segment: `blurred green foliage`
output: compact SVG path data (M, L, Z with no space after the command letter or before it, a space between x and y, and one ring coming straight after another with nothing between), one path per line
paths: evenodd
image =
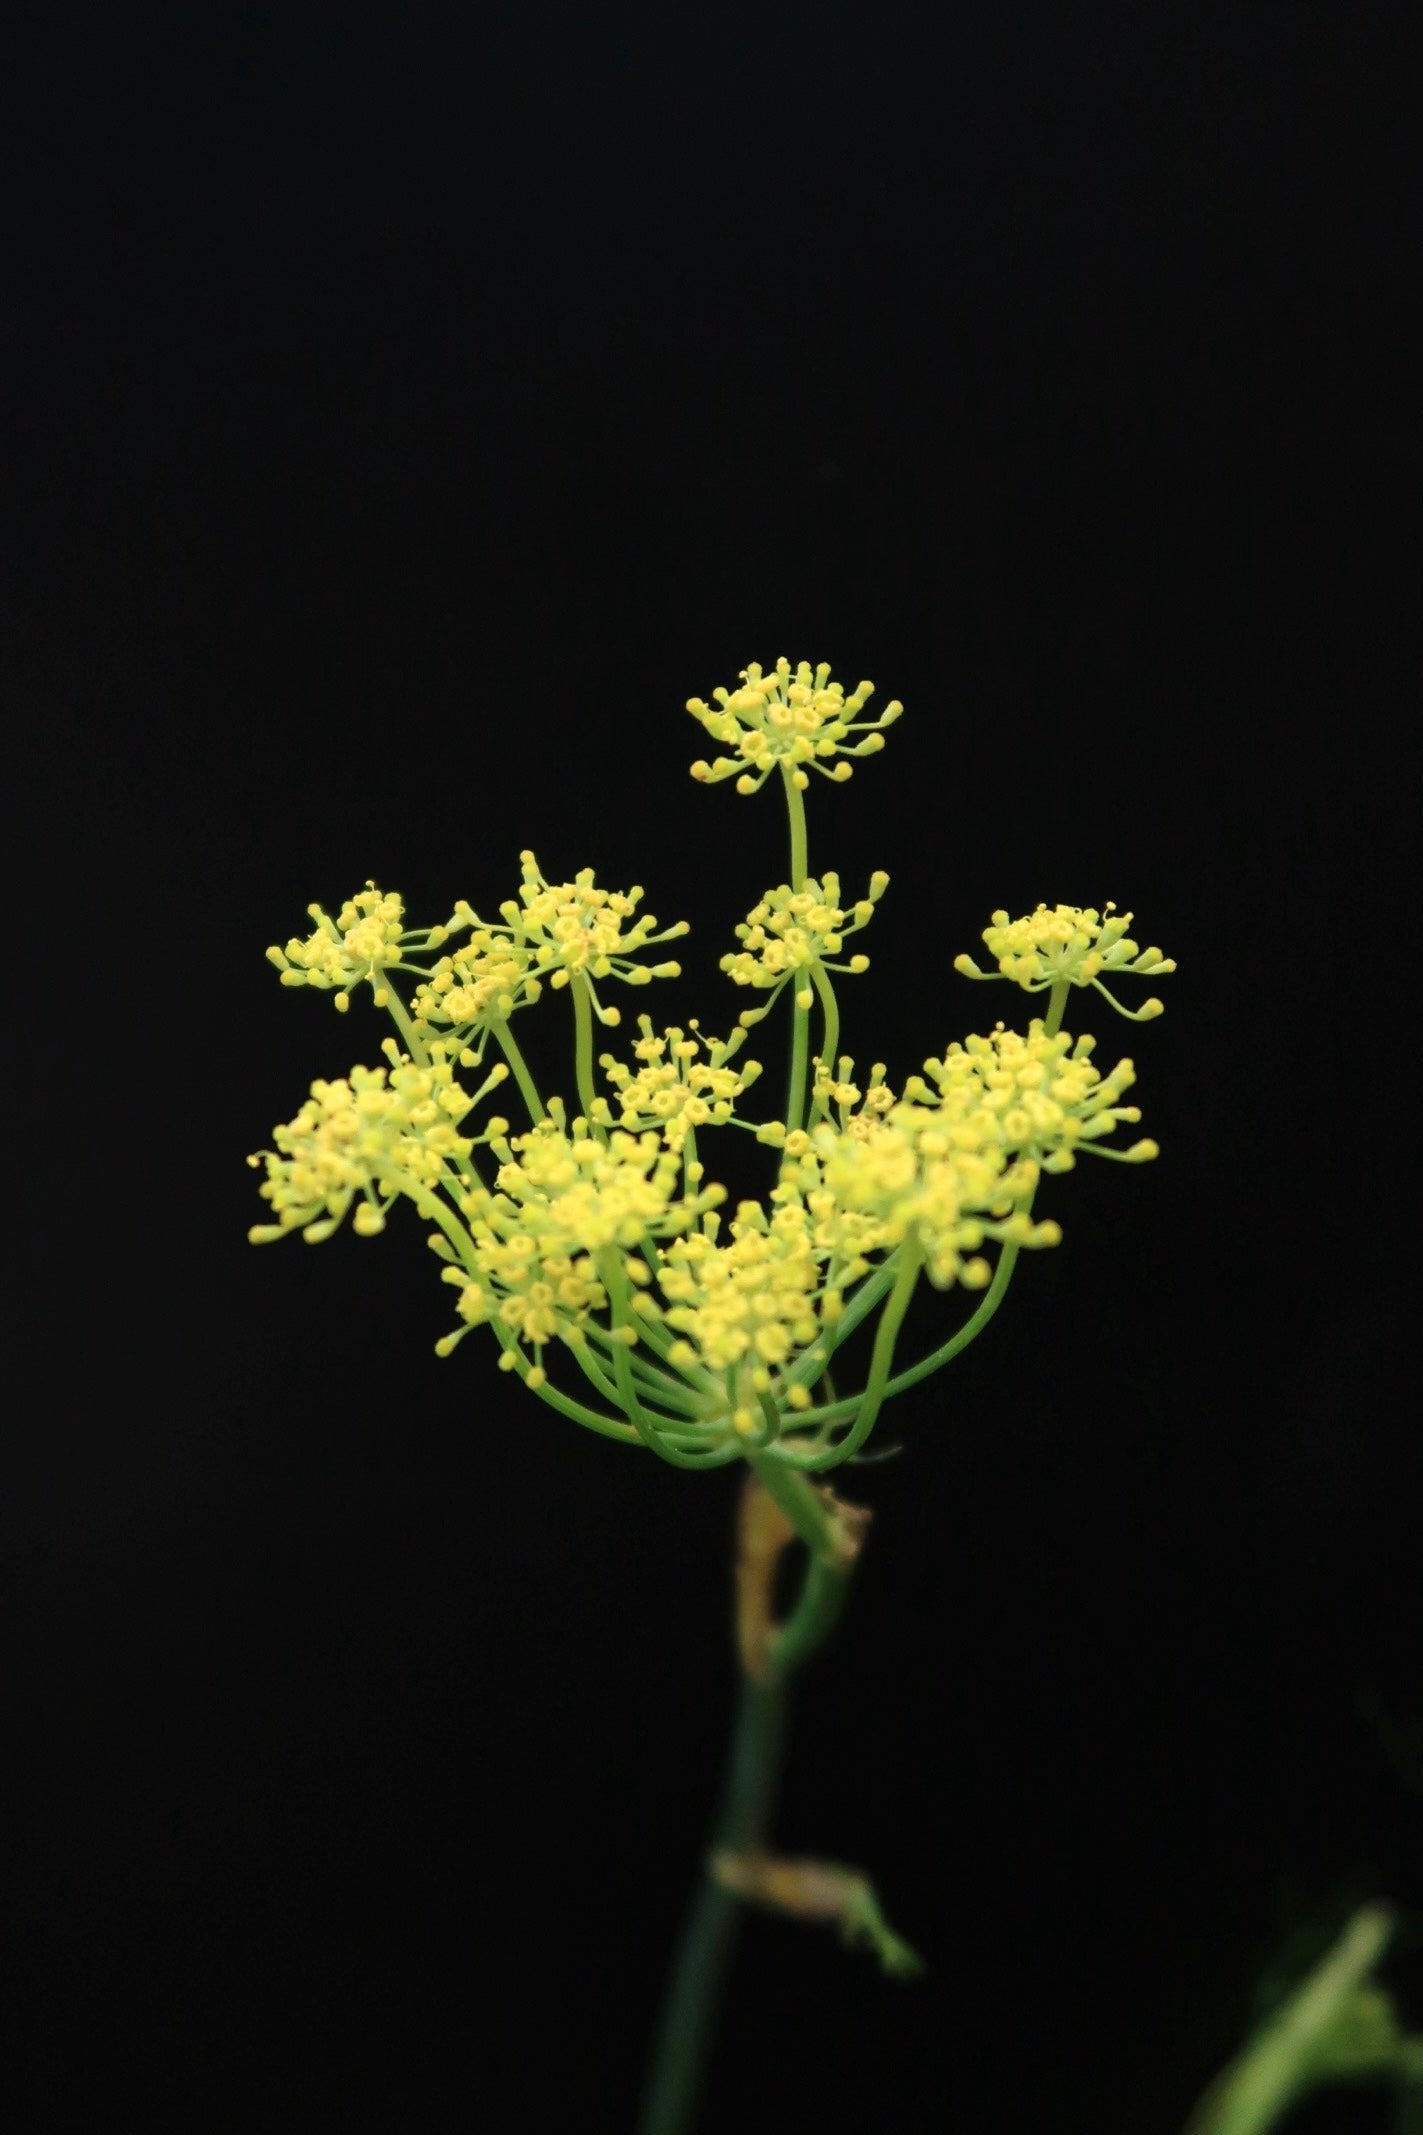
M1360 1908L1328 1951L1276 2007L1207 2090L1188 2121L1185 2135L1259 2135L1280 2125L1293 2107L1320 2086L1365 2081L1389 2085L1395 2097L1397 2135L1423 2135L1423 2035L1404 2034L1391 1996L1373 1978L1395 1928L1394 1914L1376 1903Z

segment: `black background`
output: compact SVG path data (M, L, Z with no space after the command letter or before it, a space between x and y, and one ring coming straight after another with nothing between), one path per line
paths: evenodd
M7 342L18 367L12 643L23 857L11 909L21 1264L6 1611L15 1640L13 2000L28 2047L22 2126L166 2125L629 2128L662 1971L712 1805L733 1680L726 1616L731 1479L684 1477L565 1426L498 1376L477 1337L439 1364L448 1304L416 1233L251 1252L254 1149L318 1075L375 1053L374 1019L279 989L261 951L374 875L424 920L512 894L526 843L556 878L587 864L695 929L662 1011L726 1025L739 1004L714 969L735 917L784 869L778 806L687 780L703 739L680 707L754 659L821 657L908 706L884 756L811 799L812 862L894 878L845 1009L849 1049L903 1071L1017 998L952 976L994 906L1118 898L1180 963L1161 1023L1099 1028L1105 1053L1133 1052L1158 1166L1081 1168L1051 1189L1065 1244L1027 1262L990 1333L881 1425L902 1456L850 1479L876 1516L851 1613L799 1699L782 1839L868 1867L930 1973L905 1989L815 1931L757 1919L737 1958L706 2128L1170 2130L1243 2033L1265 1968L1311 1955L1363 1897L1421 1906L1416 1424L1395 1376L1411 1295L1403 723L1414 415L1405 9L1300 5L962 8L910 23L847 4L726 13L564 7L336 14L213 6L162 28L57 15L33 76L34 145L11 200L24 247ZM1416 1924L1392 1975L1423 2018ZM1299 2125L1381 2127L1361 2100ZM564 1034L551 1007L535 1042L553 1080Z

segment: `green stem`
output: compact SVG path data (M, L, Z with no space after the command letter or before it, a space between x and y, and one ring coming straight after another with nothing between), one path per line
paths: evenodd
M1050 990L1048 1007L1044 1022L1046 1036L1054 1036L1060 1029L1070 989L1070 981L1064 979L1054 981Z
M804 1114L809 1032L809 1011L796 1000L793 1011L792 1050L785 1119L788 1133L798 1130ZM787 802L790 836L790 886L793 894L801 889L808 875L807 823L803 795L789 764L782 764L783 782ZM794 989L799 992L799 980Z
M824 1022L820 1057L828 1076L834 1077L836 1070L836 1054L839 1041L839 1015L838 1004L832 982L818 959L812 966L812 978L821 1003ZM813 1101L811 1111L811 1125L816 1121L818 1106Z
M630 1352L631 1367L635 1378L666 1406L679 1409L690 1419L703 1425L715 1408L705 1394L696 1392L680 1379L674 1379L658 1365L635 1349ZM614 1347L604 1330L595 1322L589 1322L584 1329L585 1338L600 1351L599 1361L606 1365Z
M793 769L783 762L782 769L789 818L790 840L790 886L794 894L800 890L808 874L807 826L803 792L796 784Z
M1002 1247L991 1283L974 1313L955 1334L930 1355L892 1377L883 1389L883 1398L887 1399L913 1386L951 1360L973 1341L996 1313L1005 1294L1021 1249L1018 1244L1010 1242Z
M630 1425L605 1416L570 1397L546 1380L538 1387L528 1389L557 1413L603 1436L622 1443L639 1444L639 1435ZM530 1367L526 1357L510 1334L495 1320L494 1331L505 1351L514 1358L513 1369L527 1386Z
M637 1384L633 1374L627 1345L616 1342L612 1359L618 1400L637 1434L650 1449L673 1466L689 1469L723 1465L739 1455L735 1444L697 1454L680 1448L659 1433L657 1422L643 1409ZM630 1307L629 1286L616 1248L608 1248L599 1257L600 1274L611 1303L615 1327L636 1326Z
M896 1271L894 1261L890 1259L871 1271L852 1294L839 1320L824 1330L812 1349L806 1352L783 1376L784 1383L811 1384L822 1376L832 1355L891 1288Z
M533 1124L545 1117L545 1108L533 1081L522 1052L504 1020L493 1020L490 1026L496 1041L502 1050L521 1093Z
M385 994L385 1005L393 1020L411 1058L418 1066L425 1067L429 1065L428 1055L392 982L389 970L382 968L378 990Z
M958 1355L981 1332L995 1314L1007 1290L1021 1248L1013 1242L1002 1247L992 1282L974 1313L956 1333L930 1355L892 1376L884 1386L881 1400L887 1400L918 1383ZM858 1411L862 1396L837 1401L796 1414L793 1420L795 1431L848 1420Z
M410 1174L394 1163L375 1159L370 1166L372 1176L410 1199L423 1217L437 1224L454 1249L460 1264L471 1278L478 1273L473 1241L467 1229L446 1201L431 1189L412 1181Z
M898 1250L899 1264L892 1291L884 1307L876 1333L868 1378L851 1431L837 1444L816 1453L798 1453L784 1445L766 1457L808 1473L829 1469L852 1457L869 1437L888 1389L894 1349L899 1330L922 1267L922 1249L913 1233Z
M801 1127L804 1110L807 1071L810 1010L795 997L793 1008L792 1046L785 1119L787 1134L793 1133Z
M701 2099L702 2082L735 1938L741 1902L705 1869L684 1926L665 2002L639 2129L641 2135L688 2135ZM785 1693L781 1683L760 1684L744 1676L712 1851L755 1852L765 1845L779 1770L785 1718Z
M592 1350L592 1345L585 1341L572 1350L575 1360L596 1390L615 1407L622 1405L619 1387L608 1376ZM704 1442L708 1434L696 1431L695 1424L688 1419L645 1408L643 1414L659 1434L671 1436L674 1443L681 1443L685 1434L694 1442ZM660 1397L660 1389L648 1384L645 1375L634 1373L640 1400L654 1400ZM617 1345L622 1357L627 1358L631 1370L632 1360L624 1345Z
M774 1661L779 1670L788 1675L820 1647L837 1623L848 1597L848 1567L832 1565L813 1557L808 1564L803 1588L792 1613L781 1628L774 1643Z
M755 1854L767 1848L786 1731L788 1683L792 1675L828 1635L843 1608L854 1557L824 1495L792 1473L752 1455L751 1465L810 1552L800 1598L770 1645L770 1680L760 1683L744 1672L721 1804L708 1859L718 1853ZM702 2082L733 1947L740 1902L704 1868L675 1959L654 2053L638 2135L689 2135L701 2100Z
M591 1126L596 1094L593 1077L593 1049L591 993L587 982L581 973L574 972L571 983L575 1016L575 1073L580 1105Z
M760 1484L773 1499L812 1558L823 1558L839 1561L843 1554L842 1530L827 1497L814 1486L773 1458L751 1455L749 1462Z

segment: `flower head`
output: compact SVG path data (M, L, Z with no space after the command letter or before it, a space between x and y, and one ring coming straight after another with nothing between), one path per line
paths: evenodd
M643 890L602 887L591 868L552 882L525 849L518 889L486 920L464 899L441 925L410 929L401 897L370 882L332 912L309 905L312 932L267 950L285 985L331 991L340 1010L366 984L399 1033L384 1045L385 1064L314 1084L298 1114L254 1157L269 1217L249 1237L327 1239L348 1216L360 1235L381 1231L397 1195L413 1200L456 1291L456 1325L435 1346L447 1356L474 1326L491 1324L508 1368L565 1414L618 1439L649 1444L677 1466L715 1465L743 1453L820 1471L858 1452L885 1398L955 1354L996 1308L1019 1248L1055 1245L1059 1226L1031 1213L1041 1174L1071 1169L1080 1151L1138 1163L1158 1153L1150 1140L1109 1147L1117 1127L1138 1121L1130 1059L1099 1073L1089 1039L1058 1032L1068 986L1095 987L1124 1015L1103 979L1175 970L1172 960L1127 938L1132 915L1057 905L1015 920L1000 909L983 935L992 962L956 959L960 972L1051 993L1046 1020L954 1044L900 1084L838 1052L842 1021L832 974L862 974L870 960L850 942L872 919L890 878L876 870L859 900L846 901L836 872L810 875L804 795L811 770L842 783L903 713L898 699L868 718L869 682L848 693L825 665L781 660L686 706L723 753L692 765L695 778L753 793L778 772L786 792L791 878L763 892L719 967L753 1002L726 1040L642 1016L627 1058L596 1052L591 1021L621 1022L596 989L680 975L657 949L689 931L642 911ZM941 1288L989 1283L988 1243L1004 1246L990 1298L951 1341L910 1371L891 1376L894 1347L921 1272ZM509 1020L549 990L569 992L580 1118L541 1096ZM699 1129L735 1125L778 1154L778 1180L765 1201L743 1200L723 1230L724 1188L707 1182ZM789 987L796 1004L783 1115L758 1124L736 1110L762 1068L741 1055L749 1032ZM810 1389L876 1306L884 1307L862 1393L817 1400ZM511 1073L533 1126L515 1135L501 1117L473 1131L472 1108ZM546 1384L545 1357L564 1342L611 1415ZM473 1072L495 1047L506 1056L480 1083ZM1133 1020L1161 1013L1152 997Z
M1079 1151L1131 1162L1149 1161L1159 1153L1156 1142L1143 1138L1125 1149L1109 1149L1102 1142L1120 1123L1137 1124L1140 1108L1119 1101L1137 1079L1131 1059L1123 1059L1104 1077L1091 1061L1097 1040L1089 1035L1048 1034L1042 1020L1033 1020L1026 1036L998 1025L990 1035L950 1045L942 1059L925 1062L928 1083L916 1075L905 1084L905 1098L942 1126L956 1147L977 1153L993 1148L1054 1173L1071 1169Z
M1163 1003L1152 996L1136 1012L1124 1008L1101 982L1101 972L1166 975L1177 967L1154 946L1143 950L1126 936L1133 914L1116 914L1110 901L1101 913L1092 908L1040 904L1031 915L1012 921L1005 910L996 911L982 937L998 968L996 972L982 971L967 953L955 959L955 969L967 977L978 979L1007 978L1031 993L1061 983L1095 987L1117 1011L1132 1020L1147 1021L1162 1013Z
M370 882L344 902L334 918L316 903L307 908L317 925L307 938L293 937L284 947L270 946L267 956L280 972L283 985L335 990L335 1004L342 1012L348 1007L352 987L369 980L380 1000L382 971L400 965L407 951L437 946L449 932L447 926L411 932L405 928L403 902L398 894L384 892Z
M679 1237L723 1197L719 1187L683 1194L679 1160L656 1133L595 1135L581 1117L568 1123L557 1105L535 1128L514 1138L490 1137L500 1164L492 1190L474 1182L459 1201L472 1241L477 1278L451 1266L445 1278L461 1286L460 1312L468 1327L493 1316L537 1354L551 1340L579 1343L590 1318L607 1305L606 1291L599 1277L599 1256L612 1250L635 1281L648 1279L646 1265L637 1257L648 1241ZM445 1355L460 1337L458 1333L439 1345Z
M541 874L532 851L522 852L523 880L518 901L508 900L500 908L515 952L529 957L533 971L544 974L555 989L566 986L576 973L590 982L615 977L633 986L649 983L653 978L678 976L682 967L676 961L645 964L636 960L646 947L681 936L689 930L685 921L660 930L652 914L635 915L644 893L639 885L623 893L597 887L592 868L582 869L571 882L550 885ZM614 1025L620 1020L618 1011L597 1006L602 1021Z
M1031 1246L1055 1244L1061 1235L1056 1224L1033 1224L1024 1211L1037 1175L1033 1166L1010 1164L1001 1148L964 1149L926 1111L902 1102L883 1117L864 1116L852 1132L825 1121L809 1133L808 1147L789 1157L778 1194L802 1200L817 1225L817 1237L842 1260L842 1282L856 1281L869 1265L869 1255L893 1250L913 1234L924 1255L926 1271L937 1287L983 1288L992 1272L979 1250L987 1239Z
M532 949L509 938L507 929L484 927L465 906L456 910L456 922L474 926L469 939L439 959L416 989L411 1002L412 1014L420 1033L446 1037L452 1044L464 1047L475 1033L485 1033L492 1024L507 1021L517 1008L536 1002L543 986L534 969Z
M485 922L461 899L443 936L468 927L468 939L452 948L426 973L411 1002L418 1029L448 1037L458 1047L538 998L546 981L557 991L578 974L590 984L613 977L636 986L679 974L681 966L673 960L649 965L637 960L646 947L687 933L685 921L659 931L652 914L635 915L644 893L639 886L625 892L598 887L592 868L581 870L571 882L550 885L540 873L533 852L521 853L523 876L519 897L501 905L501 921ZM598 1002L592 995L600 1020L612 1026L620 1020L619 1012Z
M605 1053L599 1060L613 1088L620 1126L633 1133L650 1128L660 1133L670 1150L681 1152L690 1133L703 1126L725 1124L732 1119L737 1098L761 1075L760 1063L748 1059L735 1068L730 1063L745 1040L745 1030L737 1028L726 1041L702 1037L694 1021L689 1031L673 1026L657 1034L649 1017L640 1016L641 1036L632 1051L640 1065L634 1068ZM614 1114L606 1100L599 1100L593 1115L599 1124L613 1125Z
M827 1285L834 1288L859 1280L876 1256L916 1236L933 1283L982 1287L991 1272L979 1249L987 1240L1034 1248L1057 1243L1061 1234L1056 1222L1034 1223L1027 1212L1040 1173L1068 1171L1082 1151L1136 1163L1157 1155L1156 1143L1144 1139L1123 1150L1107 1149L1103 1141L1119 1124L1139 1121L1139 1108L1119 1102L1136 1077L1128 1059L1103 1076L1090 1061L1095 1040L1048 1033L1039 1019L1025 1036L999 1026L991 1035L952 1045L895 1097L877 1068L863 1096L849 1078L854 1063L842 1059L838 1084L822 1076L825 1107L833 1101L840 1115L784 1139L783 1175L774 1199L802 1203L814 1221L815 1244L828 1256Z
M660 1286L667 1303L663 1317L678 1336L668 1351L668 1362L685 1369L702 1367L725 1378L730 1416L735 1429L748 1436L759 1427L758 1396L772 1391L775 1372L819 1338L821 1261L804 1208L785 1205L768 1217L760 1203L747 1200L739 1204L727 1244L718 1243L712 1225L676 1240L663 1257Z
M869 968L869 957L860 953L838 962L846 937L867 925L890 879L882 870L872 875L867 896L850 907L842 906L839 876L828 870L820 880L808 877L798 891L786 883L768 890L735 931L743 949L721 958L721 968L736 984L777 993L788 980L799 977L798 999L801 1006L810 1007L809 971L818 964L831 970L857 974ZM770 1007L744 1012L743 1025L758 1021Z
M473 1094L459 1084L447 1059L418 1067L388 1043L389 1067L353 1067L347 1077L313 1082L309 1098L291 1122L274 1128L275 1149L253 1155L248 1162L267 1171L259 1192L271 1205L276 1222L252 1227L248 1236L255 1243L269 1242L299 1228L310 1243L330 1237L359 1196L353 1223L358 1234L369 1236L383 1230L388 1207L399 1191L415 1188L428 1192L460 1171L475 1145L507 1130L507 1122L494 1117L478 1138L457 1131L474 1104L508 1074L502 1063Z
M709 783L735 776L739 793L756 792L777 765L783 766L798 789L807 788L809 768L842 783L853 774L849 757L864 758L884 748L883 731L902 714L903 705L891 700L877 721L857 717L873 692L873 684L863 680L847 698L842 684L831 682L829 663L800 662L795 669L782 657L769 675L755 662L742 672L740 687L732 692L721 686L714 690L715 708L700 698L689 699L686 707L715 742L735 753L691 765L693 778Z

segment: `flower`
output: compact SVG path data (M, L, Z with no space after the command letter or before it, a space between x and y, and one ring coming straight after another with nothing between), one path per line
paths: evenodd
M475 924L469 941L438 960L412 996L411 1009L417 1030L423 1035L444 1035L453 1044L464 1048L473 1034L508 1020L517 1008L536 1002L543 984L532 969L532 950L507 938L507 930L485 927L466 906L456 910L456 923Z
M532 1348L535 1360L527 1374L528 1382L536 1391L548 1379L541 1352L551 1340L577 1341L590 1316L606 1307L607 1297L591 1255L526 1254L485 1248L481 1258L481 1278L472 1280L460 1267L446 1267L442 1277L460 1288L455 1310L463 1324L435 1344L437 1356L448 1357L471 1328L496 1319L518 1349ZM514 1369L514 1353L506 1348L499 1359L503 1368Z
M724 1196L719 1186L681 1194L679 1161L657 1133L596 1135L582 1117L568 1123L556 1102L547 1117L516 1138L489 1137L500 1164L492 1190L473 1180L459 1198L473 1247L474 1274L451 1266L443 1279L461 1285L460 1312L467 1326L436 1345L447 1356L469 1326L496 1317L520 1345L535 1349L534 1386L544 1383L540 1351L551 1340L580 1343L592 1315L605 1309L608 1296L599 1275L599 1256L612 1251L635 1283L646 1284L650 1275L639 1255L649 1242L680 1236ZM635 1343L637 1331L629 1327L610 1338Z
M877 721L857 719L875 686L863 680L848 698L841 683L831 683L829 663L800 662L793 673L788 659L780 658L769 676L755 662L741 673L741 687L733 692L719 686L713 693L718 710L695 696L685 706L715 741L736 753L691 765L692 776L708 784L736 776L738 793L756 792L779 763L799 790L808 787L807 766L840 783L853 775L847 757L866 757L884 748L883 731L903 713L902 703L891 700Z
M805 1209L790 1204L769 1216L758 1201L741 1201L726 1244L717 1243L714 1224L674 1241L663 1258L659 1284L667 1303L663 1317L678 1336L667 1352L668 1364L688 1370L700 1367L725 1376L732 1427L745 1436L760 1429L759 1396L772 1392L775 1371L819 1338L821 1264ZM792 1406L807 1405L803 1390L797 1389Z
M546 980L557 991L578 974L587 981L596 1011L606 1025L619 1023L619 1011L599 1004L591 982L616 977L633 986L680 974L680 964L670 961L648 965L635 960L646 946L687 933L685 921L658 932L654 916L633 917L644 893L639 886L623 893L598 887L592 868L581 870L571 883L549 884L538 869L533 852L523 851L521 896L501 905L502 922L485 922L464 899L459 902L446 933L468 926L469 938L437 961L416 991L411 1006L419 1031L444 1034L457 1047L539 998Z
M738 985L773 991L773 998L790 978L818 966L855 975L869 968L869 957L858 953L845 962L831 961L841 953L845 936L866 926L890 879L882 870L872 875L867 896L848 910L841 905L840 877L828 870L821 880L808 877L799 891L785 883L768 890L735 931L744 948L721 958L720 968ZM764 1008L743 1012L743 1026L760 1020L772 1005L769 1001ZM807 983L797 989L798 1006L809 1007L813 996Z
M986 1240L1030 1246L1056 1245L1061 1235L1056 1223L1032 1224L1024 1206L1037 1177L1033 1166L1009 1164L1001 1148L964 1149L926 1112L903 1102L882 1118L867 1117L853 1133L826 1121L810 1132L807 1148L789 1159L779 1193L802 1200L817 1226L816 1239L843 1261L842 1283L853 1282L868 1269L870 1253L891 1251L913 1235L924 1253L926 1272L937 1287L983 1288L992 1272L978 1250Z
M967 953L955 958L955 970L972 979L1007 978L1031 993L1062 983L1095 987L1119 1013L1135 1021L1149 1021L1163 1012L1163 1002L1152 996L1135 1012L1123 1007L1100 981L1100 972L1170 974L1177 965L1154 946L1143 950L1126 937L1133 915L1104 916L1093 908L1039 904L1031 915L1012 921L1005 910L996 911L982 937L998 967L996 972L982 971ZM1113 915L1116 906L1108 902L1104 915Z
M1175 962L1127 938L1132 915L1043 903L1019 920L999 909L982 935L995 969L958 957L959 971L1054 994L1046 1020L952 1044L900 1085L838 1053L840 1015L830 974L862 974L870 960L848 944L872 919L890 878L876 869L861 899L846 902L837 873L809 876L803 796L812 769L840 783L903 713L898 699L869 719L870 682L847 693L825 664L781 660L686 706L725 754L692 765L695 778L753 793L779 768L790 814L791 880L768 888L741 923L720 970L754 999L725 1040L641 1014L629 1057L599 1054L607 1095L596 1095L591 1019L620 1023L596 989L680 975L680 964L651 955L689 930L641 910L644 891L600 886L591 867L551 882L526 848L519 887L488 921L463 899L443 924L410 929L401 897L370 881L332 913L311 904L312 932L266 952L286 985L330 990L341 1010L364 983L395 1024L382 1065L313 1084L300 1112L254 1157L270 1216L249 1237L327 1239L349 1215L359 1235L379 1233L397 1196L413 1198L457 1295L456 1324L435 1346L447 1356L475 1325L492 1324L507 1368L544 1390L549 1343L566 1343L600 1396L628 1418L612 1435L648 1440L676 1464L734 1457L737 1437L768 1448L789 1416L815 1407L810 1387L841 1339L891 1292L860 1420L843 1444L813 1447L812 1466L853 1450L883 1393L888 1356L920 1267L938 1287L982 1288L993 1274L984 1247L1027 1248L1056 1244L1059 1226L1031 1215L1041 1173L1070 1170L1081 1151L1135 1164L1158 1154L1151 1139L1111 1147L1117 1127L1139 1121L1129 1058L1103 1074L1092 1062L1094 1040L1058 1032L1067 986L1094 987L1121 1013L1143 1021L1162 1012L1155 997L1130 1012L1106 990L1114 974L1172 973ZM580 1117L541 1099L508 1022L547 991L571 990ZM724 1233L717 1211L727 1191L707 1181L697 1130L735 1125L780 1154L778 1180L765 1202L744 1200ZM797 1004L785 1116L760 1123L737 1116L737 1106L763 1070L741 1050L787 986ZM515 1137L501 1117L474 1134L467 1116L512 1071L535 1124ZM611 1421L549 1388L553 1405L601 1430ZM495 1043L506 1056L474 1089L475 1071ZM829 1422L855 1406L831 1396ZM819 1002L819 1058L809 1016Z
M265 1165L266 1178L258 1191L271 1205L276 1221L249 1229L252 1243L270 1242L299 1228L312 1244L331 1237L359 1196L353 1223L358 1235L371 1236L383 1229L389 1205L402 1190L423 1197L464 1169L475 1144L507 1131L507 1121L493 1117L480 1137L466 1137L456 1130L474 1105L508 1074L501 1063L474 1094L462 1088L445 1058L417 1067L387 1041L389 1068L354 1066L347 1077L317 1081L295 1119L274 1129L275 1149L249 1156L251 1166Z
M415 932L405 930L403 901L398 894L383 892L370 880L364 888L345 901L334 919L317 903L306 908L317 925L307 938L292 937L283 948L273 944L265 954L280 972L283 985L336 989L335 1006L344 1012L348 1007L352 987L367 979L375 989L378 1005L386 1005L380 975L386 968L399 965L408 949L424 950L443 941L450 929L440 926Z
M824 1074L818 1086L826 1112L833 1101L840 1116L784 1138L784 1172L773 1199L803 1204L814 1222L814 1243L828 1257L827 1286L833 1290L858 1280L879 1255L916 1236L934 1284L982 1288L991 1271L979 1248L987 1241L1033 1248L1059 1243L1061 1232L1056 1222L1033 1222L1027 1212L1041 1172L1066 1172L1080 1150L1131 1163L1157 1156L1157 1145L1146 1138L1121 1151L1102 1146L1118 1123L1139 1121L1139 1108L1118 1101L1136 1078L1130 1059L1103 1076L1091 1062L1094 1039L1049 1033L1039 1019L1025 1036L998 1026L991 1035L950 1045L942 1059L925 1062L925 1076L910 1076L897 1100L876 1067L863 1098L850 1078L854 1062L842 1059L838 1084Z
M484 929L492 947L504 946L523 971L546 976L553 989L565 987L576 974L589 984L614 976L633 986L680 974L681 965L673 960L648 966L635 960L651 944L676 938L690 931L685 921L660 930L651 913L633 917L644 893L640 885L622 893L597 887L592 868L582 869L571 882L550 885L539 871L533 852L521 852L523 879L518 900L508 900L499 907L506 927ZM594 1007L605 1025L620 1021L618 1010L602 1007L593 994Z
M635 1070L607 1053L599 1061L614 1089L622 1128L633 1132L650 1128L659 1132L669 1149L681 1153L689 1134L699 1127L731 1122L736 1100L761 1074L761 1063L749 1059L736 1069L728 1064L745 1040L745 1030L737 1028L726 1041L702 1038L694 1021L689 1032L674 1026L657 1035L649 1016L638 1017L642 1036L632 1050L642 1065ZM597 1100L593 1116L598 1125L613 1125L613 1111L606 1100Z
M1090 1060L1097 1041L1091 1035L1048 1034L1042 1020L1033 1020L1026 1036L998 1025L988 1037L974 1036L949 1046L943 1058L924 1063L933 1090L918 1075L905 1084L906 1101L926 1109L942 1124L956 1147L977 1153L993 1147L1054 1173L1072 1169L1078 1151L1134 1163L1152 1160L1159 1152L1156 1142L1143 1138L1125 1149L1106 1149L1101 1142L1120 1123L1138 1123L1141 1110L1118 1101L1136 1079L1133 1061L1124 1058L1104 1077Z
M842 1127L851 1132L861 1131L874 1119L882 1117L898 1102L895 1091L886 1081L885 1063L873 1063L868 1083L863 1090L852 1080L855 1064L853 1057L841 1055L834 1075L827 1063L818 1059L815 1063L812 1092L811 1119L830 1112L832 1104L839 1113ZM772 1127L770 1131L763 1130L760 1139L784 1143L784 1128L778 1136Z

